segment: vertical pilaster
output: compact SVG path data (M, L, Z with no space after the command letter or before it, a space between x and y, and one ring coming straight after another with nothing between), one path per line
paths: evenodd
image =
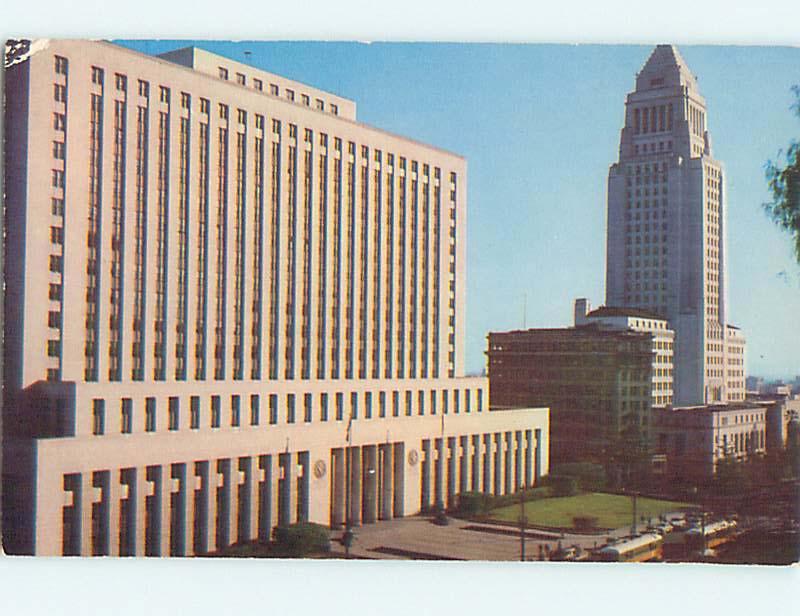
M381 480L381 504L380 519L385 520L392 519L393 505L393 488L394 466L394 446L388 443L381 446L381 469L382 473Z
M350 498L350 513L349 511L351 525L355 526L360 525L361 521L362 505L362 461L361 457L362 453L361 447L357 446L350 448L351 461L350 470L350 479L351 483Z
M377 449L375 445L367 445L362 448L364 458L363 469L363 512L362 519L365 524L375 523L377 519Z

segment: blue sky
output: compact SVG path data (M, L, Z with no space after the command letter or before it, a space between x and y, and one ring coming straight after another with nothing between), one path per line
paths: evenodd
M467 370L474 373L483 369L486 332L522 327L524 296L527 300L527 327L569 326L573 298L586 295L596 306L604 301L606 175L616 157L625 99L650 52L649 46L250 42L199 42L197 46L357 100L359 121L460 153L468 159ZM680 48L708 103L708 121L715 155L727 168L729 316L748 336L747 373L786 378L800 373L800 268L793 260L789 238L764 216L761 205L768 197L763 167L793 137L800 137L800 123L789 111L792 84L800 82L800 52L799 48L684 46ZM147 53L158 53L192 43L185 41L124 41L126 45Z

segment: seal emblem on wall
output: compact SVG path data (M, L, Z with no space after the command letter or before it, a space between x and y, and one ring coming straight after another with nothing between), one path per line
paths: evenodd
M412 466L416 465L419 460L419 454L417 450L413 449L409 452L408 457L408 461L411 466Z
M313 468L313 472L316 478L322 478L326 473L327 467L326 469L326 464L323 460L319 459L314 464Z

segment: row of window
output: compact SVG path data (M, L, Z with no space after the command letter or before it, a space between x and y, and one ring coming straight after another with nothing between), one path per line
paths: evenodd
M235 75L236 83L242 86L247 86L247 75L236 71ZM326 106L325 100L318 98L314 98L314 109L325 112ZM284 88L284 94L285 98L290 101L295 102L296 98L296 91L290 88ZM269 83L269 93L274 96L281 96L281 91L280 86L275 83ZM264 91L264 83L262 79L253 77L252 80L253 88L259 91ZM305 93L301 93L299 101L305 106L310 107L312 99L310 95ZM218 74L221 79L225 80L229 80L229 70L224 67L218 67ZM339 111L337 103L329 103L328 107L330 112L334 115L338 115Z
M426 400L429 404L429 414L436 415L439 404L443 414L448 414L452 406L452 413L472 412L473 391L461 390L452 390L452 398L449 390L418 391L416 397L412 391L405 391L404 397L400 391L384 392L363 392L364 419L370 419L376 415L380 418L391 417L408 416L426 414ZM276 393L267 395L268 425L279 424L279 414L283 412L285 424L312 423L316 414L317 421L326 422L330 420L343 421L345 417L346 396L342 391L334 394L320 393L315 406L313 394L285 394L285 404L279 408L279 397ZM262 426L261 397L258 393L248 396L230 395L226 425L239 428L246 421L252 426ZM92 409L93 416L92 430L94 435L106 435L106 399L94 399ZM167 401L167 430L176 432L181 426L181 398L169 397ZM120 402L120 432L126 434L133 433L133 399L123 397ZM157 401L155 397L146 397L143 427L145 432L155 432L157 428ZM210 428L220 428L223 422L222 396L212 395L210 399L208 422ZM201 429L201 396L190 396L189 401L189 429ZM359 419L359 401L361 397L358 392L351 392L349 396L348 418ZM477 412L483 412L483 389L476 389ZM59 341L50 341L54 354L59 351ZM243 399L246 404L249 398L248 408L243 408Z

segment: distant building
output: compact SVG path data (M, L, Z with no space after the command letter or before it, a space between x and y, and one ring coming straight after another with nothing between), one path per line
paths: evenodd
M745 389L744 359L745 339L740 331L729 324L726 300L726 175L722 163L713 157L711 139L707 127L706 104L696 80L677 49L671 45L657 45L637 77L635 89L626 96L624 126L621 132L618 161L611 165L608 178L607 273L606 304L645 309L661 314L675 331L675 403L682 405L743 401Z
M722 405L709 405L655 410L653 416L654 453L666 461L666 473L669 477L687 480L710 478L715 472L721 459L745 460L755 455L765 453L767 446L767 409L760 404L748 402Z
M550 443L552 460L561 462L588 459L603 459L609 447L615 447L621 437L649 439L652 408L672 403L672 377L673 333L662 318L652 312L605 307L589 312L588 300L580 299L575 302L575 327L490 333L488 339L488 356L491 404L497 406L537 405L550 407Z

